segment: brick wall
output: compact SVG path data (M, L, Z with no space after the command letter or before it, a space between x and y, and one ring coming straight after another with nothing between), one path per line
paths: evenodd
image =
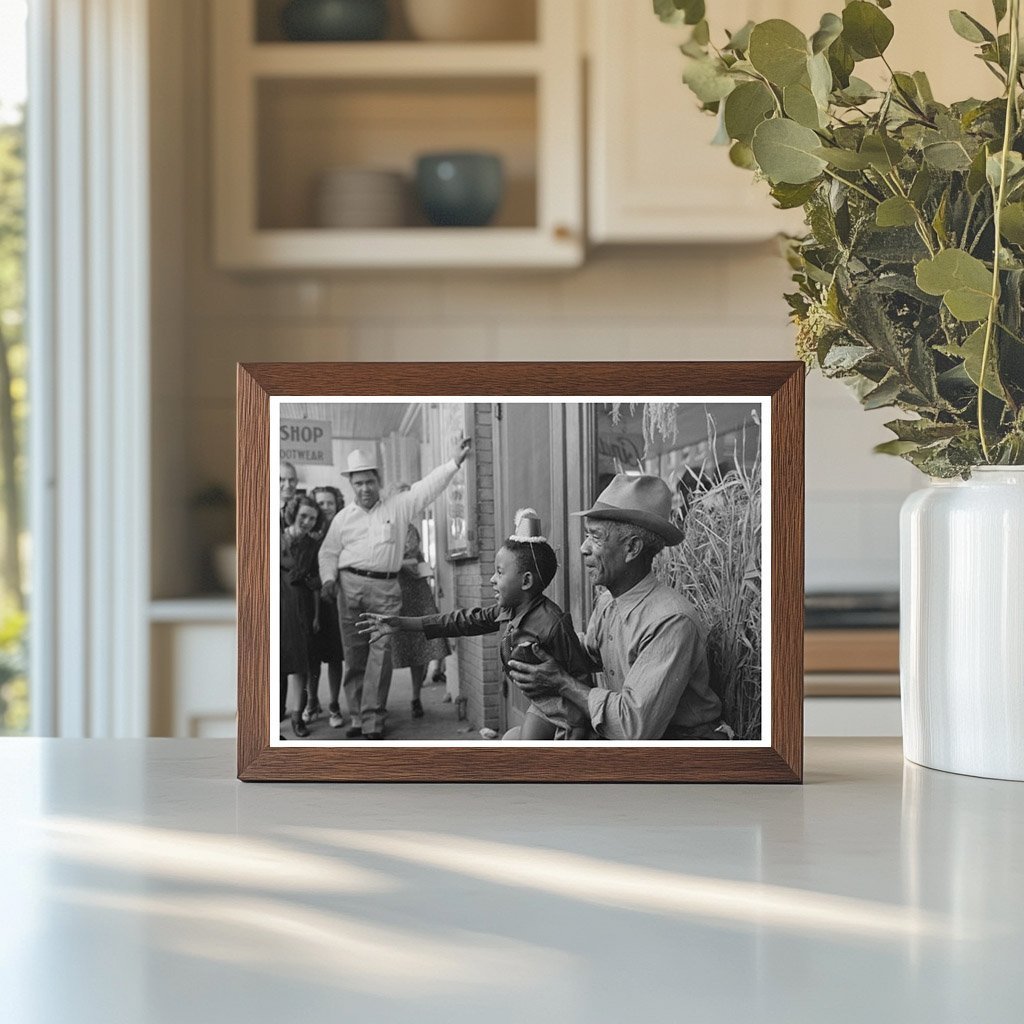
M490 581L496 548L495 505L494 496L492 414L490 406L479 404L474 409L474 454L476 474L476 492L478 560L455 563L456 602L458 607L473 607L493 603L494 597ZM499 658L497 634L483 637L462 638L457 642L461 695L467 699L467 712L470 724L477 729L486 726L497 730L501 727L502 677Z

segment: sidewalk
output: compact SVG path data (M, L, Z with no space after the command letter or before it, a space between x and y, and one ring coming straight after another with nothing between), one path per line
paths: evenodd
M445 703L446 688L443 683L437 684L427 681L420 692L425 715L420 719L412 719L410 703L412 698L411 677L408 669L395 669L393 674L388 703L388 712L385 740L481 740L478 730L471 728L468 721L458 721L455 702ZM323 713L316 721L309 723L309 740L346 741L345 730L351 723L342 693L340 702L345 721L341 728L330 728L328 711L329 693L325 670L319 684L319 697ZM295 738L289 721L282 721L280 734L289 740Z

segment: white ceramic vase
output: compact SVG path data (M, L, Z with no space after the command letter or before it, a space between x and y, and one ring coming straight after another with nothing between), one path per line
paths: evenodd
M927 767L968 775L1024 781L1024 467L976 467L970 480L937 481L908 497L901 512L901 604L900 653L904 754L909 760Z

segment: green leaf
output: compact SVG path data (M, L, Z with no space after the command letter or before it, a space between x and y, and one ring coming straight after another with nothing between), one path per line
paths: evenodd
M843 10L843 38L857 56L863 59L879 57L883 54L893 38L894 30L893 24L876 6L863 0L853 0Z
M940 170L951 171L959 171L968 170L971 165L971 158L961 143L943 140L925 144L922 149L922 154L925 160L934 167Z
M995 36L979 22L965 12L957 10L949 10L949 19L954 31L963 38L973 43L980 44L987 41L991 42L995 41Z
M908 194L909 199L917 206L922 206L930 191L934 180L934 176L927 164L923 164L915 176Z
M729 41L723 49L745 54L749 47L751 33L756 23L752 21L748 21L742 28L731 34Z
M957 436L963 429L962 425L955 423L941 423L922 418L917 420L896 420L886 423L885 427L895 434L899 440L916 442L920 444L927 444Z
M1007 0L993 0L993 7L997 26L1006 17L1007 9Z
M807 39L795 26L781 19L770 19L755 26L751 33L748 58L755 68L771 83L783 87L796 83L805 73L809 52Z
M852 51L841 36L832 43L827 52L829 63L837 88L844 89L849 86L855 65L855 57Z
M818 178L827 164L814 151L820 146L820 140L814 131L783 118L777 118L759 123L753 135L752 148L760 169L772 183L804 184Z
M816 192L818 185L817 181L797 185L782 182L772 186L771 194L779 209L792 209L803 206Z
M864 137L859 152L867 159L872 167L884 173L892 173L903 158L904 152L899 143L889 137L877 134L871 134Z
M866 410L871 410L893 405L899 397L902 387L899 377L894 374L861 398L861 403Z
M716 59L691 59L687 63L683 76L683 81L704 104L720 101L729 95L737 85Z
M741 141L735 141L731 147L729 152L729 156L731 163L746 170L754 171L758 169L756 160L753 152L749 145Z
M662 22L669 24L680 24L695 25L705 17L705 0L653 0L653 10Z
M949 240L948 233L946 229L946 223L949 207L950 193L949 189L944 190L936 211L931 223L941 246L944 247L948 246Z
M934 96L926 72L918 71L913 73L912 77L917 87L918 94L926 104L934 103Z
M992 274L982 261L959 249L946 249L930 259L923 260L916 265L915 271L918 287L929 295L941 295L952 315L963 322L972 322L986 318L989 310Z
M914 451L920 447L919 442L904 440L892 440L875 445L873 449L873 453L901 456L909 452Z
M879 228L910 226L916 223L917 215L914 207L910 200L897 196L887 199L879 204L875 212L875 223Z
M1024 173L1024 157L1012 150L1006 154L1006 178L1008 190L1012 191L1016 182ZM994 192L998 189L1003 166L1003 155L1001 151L990 155L986 162L986 177Z
M691 38L691 40L701 46L707 46L710 41L710 31L708 23L705 19L701 19L694 27Z
M1006 206L1002 211L1000 228L1002 238L1014 244L1024 246L1024 203L1014 203Z
M705 18L706 9L705 6L705 0L683 0L685 12L685 24L692 25L696 25Z
M870 160L866 156L854 151L840 148L828 147L818 147L813 153L826 161L831 165L845 171L856 171L865 169L871 166Z
M725 125L730 137L749 145L756 127L775 110L775 100L769 88L761 82L747 82L739 84L725 101Z
M970 195L975 196L986 185L986 167L988 155L987 147L982 147L972 159L966 181L966 187Z
M826 13L821 16L819 29L811 38L812 53L816 55L826 50L841 34L843 30L843 20L834 14Z
M815 98L811 91L809 83L805 82L799 82L788 86L783 89L783 105L786 115L797 123L811 129L817 129L824 126L824 120Z
M856 104L862 103L878 97L881 94L869 84L856 76L851 76L847 85L842 91L843 97Z
M833 86L833 77L826 55L820 54L810 58L807 63L807 68L811 91L819 109L823 114L822 125L827 124L827 116L830 98Z
M975 386L980 386L982 363L984 351L985 325L981 325L959 346L940 346L937 350L951 357L963 360L963 368ZM1005 401L1005 392L999 380L996 365L996 350L994 340L990 345L989 357L985 372L985 391Z

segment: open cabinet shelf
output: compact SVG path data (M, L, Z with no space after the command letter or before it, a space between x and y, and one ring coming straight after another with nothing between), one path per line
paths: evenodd
M536 40L441 44L401 39L362 43L301 43L268 40L256 21L267 17L266 8L253 0L220 0L212 7L214 107L212 125L214 188L213 231L216 263L223 268L244 270L370 267L572 267L583 259L581 66L576 5L554 0L537 0ZM418 203L414 183L417 158L425 153L480 152L500 157L505 186L498 211L485 228L432 227ZM387 226L335 227L323 218L316 198L328 174L357 169L401 176L401 213Z

